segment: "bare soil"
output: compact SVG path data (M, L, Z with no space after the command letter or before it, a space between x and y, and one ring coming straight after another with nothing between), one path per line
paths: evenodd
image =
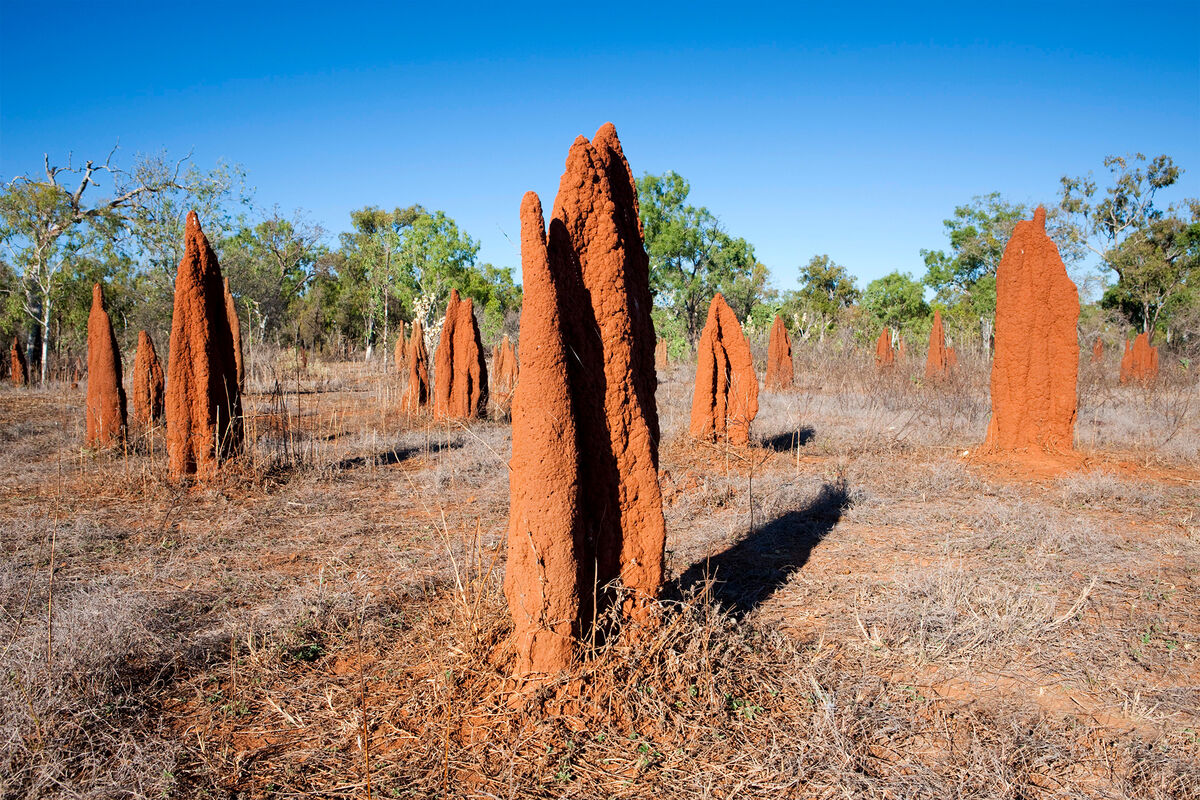
M598 638L570 678L529 698L507 681L507 616L501 590L507 522L509 429L503 422L441 423L399 413L402 384L384 365L311 362L303 373L288 353L247 373L247 452L212 482L192 487L168 480L162 430L133 431L127 450L99 454L84 450L84 388L0 389L0 795L6 797L137 797L806 798L811 797L1200 798L1200 403L1194 376L1166 373L1154 387L1118 386L1115 364L1082 366L1077 460L1050 469L974 458L988 423L987 364L965 352L949 386L926 387L920 358L879 376L869 358L797 344L796 389L762 394L751 447L700 445L686 439L693 368L675 365L660 373L661 473L668 527L668 588L654 623Z

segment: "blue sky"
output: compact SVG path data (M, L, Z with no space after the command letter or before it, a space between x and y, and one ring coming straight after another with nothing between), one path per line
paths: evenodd
M534 189L549 207L572 139L613 120L635 173L677 171L692 182L692 200L713 210L732 233L748 238L780 288L794 288L797 266L826 252L865 282L896 269L922 274L921 247L944 247L942 220L974 195L998 190L1015 201L1054 200L1061 175L1098 171L1109 153L1171 154L1188 172L1166 200L1200 194L1200 3L1108 4L930 4L909 12L890 5L856 7L618 4L413 5L220 3L43 3L0 1L0 177L40 169L42 156L102 157L119 138L126 165L138 151L188 152L204 167L222 157L245 165L260 208L303 209L333 234L348 227L348 211L371 203L388 207L417 203L444 210L482 244L481 260L518 268L518 208L523 191Z

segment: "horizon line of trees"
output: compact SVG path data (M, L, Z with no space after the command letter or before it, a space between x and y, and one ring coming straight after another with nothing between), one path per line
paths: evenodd
M128 347L143 328L164 344L169 330L175 270L182 255L184 215L195 208L231 284L248 347L265 342L326 350L340 357L388 358L397 325L420 319L431 342L435 340L451 287L475 301L485 339L516 333L521 293L510 268L478 262L479 244L445 212L416 204L386 208L367 206L350 212L350 229L331 242L324 228L302 214L256 207L242 166L221 162L204 171L186 157L173 161L164 153L138 155L128 170L117 165L115 147L103 163L53 165L46 156L41 174L29 173L5 182L0 197L0 333L6 342L24 332L30 372L45 379L52 357L61 365L84 354L92 282L102 281L117 334ZM748 240L731 234L710 209L689 204L690 184L674 171L637 179L639 203L650 267L656 329L675 355L696 345L712 295L721 291L750 332L764 333L778 313L801 340L822 340L841 327L863 342L872 340L885 325L899 332L927 335L934 308L941 310L950 338L987 343L995 308L995 271L1016 221L1032 217L1032 208L992 193L974 197L943 222L949 247L922 250L923 277L896 270L859 288L849 270L826 254L815 255L800 268L796 287L778 290ZM1190 200L1164 208L1154 203L1158 192L1176 183L1182 173L1169 156L1105 158L1110 177L1103 187L1091 176L1062 178L1058 202L1047 204L1047 229L1078 285L1100 302L1085 305L1085 323L1114 322L1196 348L1200 319L1200 201ZM1081 268L1089 252L1098 259L1098 273Z

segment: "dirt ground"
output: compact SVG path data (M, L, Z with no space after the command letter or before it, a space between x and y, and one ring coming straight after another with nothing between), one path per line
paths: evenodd
M987 363L967 354L949 386L927 387L914 360L880 376L865 357L799 348L795 391L762 395L752 448L699 445L685 439L693 368L677 364L660 373L661 453L670 582L654 625L599 637L570 678L530 698L507 682L502 580L507 519L509 428L502 420L449 426L399 414L400 385L379 367L314 361L303 373L287 353L255 372L245 404L252 447L214 483L192 489L166 480L161 430L137 433L126 452L97 454L82 450L84 388L0 389L0 792L5 797L936 798L1200 797L1200 400L1194 375L1170 374L1152 388L1116 386L1116 365L1083 365L1077 458L1031 468L976 456L988 420Z

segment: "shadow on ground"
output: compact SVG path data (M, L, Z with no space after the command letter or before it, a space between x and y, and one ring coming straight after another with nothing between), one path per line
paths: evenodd
M435 441L421 445L409 447L400 447L373 454L344 459L334 465L336 469L343 470L361 467L369 465L386 466L398 464L416 455L446 451L463 447L464 441L462 438L447 442Z
M778 452L790 452L796 448L804 446L815 437L815 429L810 426L803 426L794 431L786 431L780 434L760 440L760 446L765 449L769 449Z
M823 485L817 497L803 509L790 511L754 531L722 552L692 564L675 582L675 589L682 594L711 578L713 582L712 596L736 616L744 616L767 600L806 563L812 551L838 523L851 502L847 484L843 481Z

